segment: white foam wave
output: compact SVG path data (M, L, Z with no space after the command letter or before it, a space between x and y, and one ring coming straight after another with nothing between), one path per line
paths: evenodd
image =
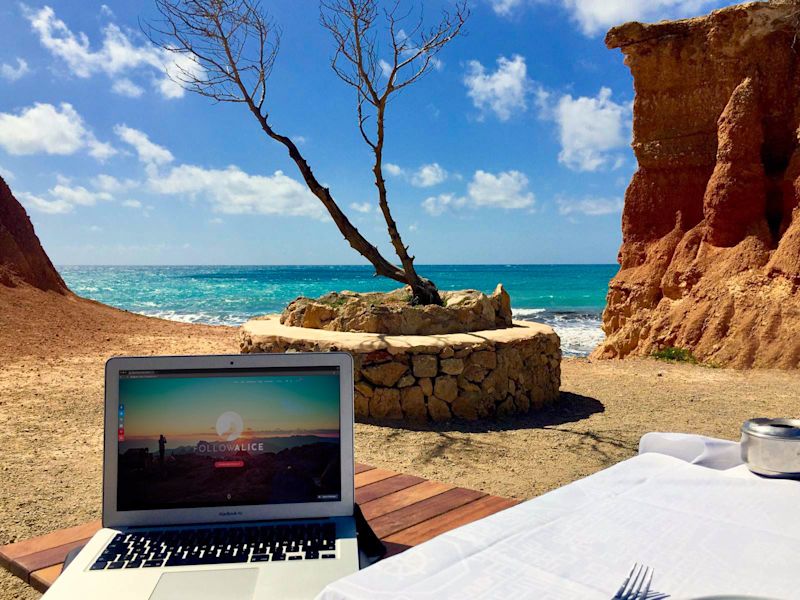
M244 323L249 317L242 315L219 315L204 313L182 313L170 310L146 310L144 311L136 311L147 316L186 323L215 325L238 326Z
M547 310L543 308L520 308L518 309L512 309L512 316L518 318L522 318L534 316L543 313Z
M541 308L524 308L512 310L514 317L543 323L552 327L560 337L563 356L586 356L604 340L605 335L601 328L601 313L597 311L557 311Z
M599 323L591 325L575 323L571 324L559 324L551 324L561 340L562 355L567 356L586 356L592 352L604 339L605 335L601 328Z

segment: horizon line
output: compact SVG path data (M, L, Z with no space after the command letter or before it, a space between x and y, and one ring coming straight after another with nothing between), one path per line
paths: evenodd
M358 263L219 263L93 263L57 263L55 268L64 267L360 267L372 269L372 265ZM454 266L463 267L489 266L496 267L541 266L619 266L618 262L605 263L585 262L555 263L415 263L415 267L450 267Z

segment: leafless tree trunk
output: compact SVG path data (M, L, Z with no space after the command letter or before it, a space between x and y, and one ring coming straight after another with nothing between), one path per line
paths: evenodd
M268 79L278 52L281 33L262 9L258 0L154 0L162 19L147 26L150 40L169 51L188 57L191 62L178 67L177 81L187 89L220 102L233 102L245 104L265 134L285 146L309 189L322 203L349 244L372 264L377 274L410 285L415 301L421 304L441 304L441 298L434 283L418 274L390 210L382 169L387 105L391 95L419 80L437 64L436 56L444 46L458 36L468 15L465 0L460 0L453 14L444 13L436 26L426 29L420 16L408 33L399 27L411 14L399 15L399 0L384 12L390 41L389 61L380 61L375 26L379 11L378 0L323 0L321 4L321 23L334 37L337 47L331 63L336 75L356 89L359 131L374 153L373 175L378 193L378 203L386 223L391 242L403 268L389 261L359 231L342 211L328 189L322 185L293 141L273 128L265 105ZM364 125L374 116L375 130L371 136Z

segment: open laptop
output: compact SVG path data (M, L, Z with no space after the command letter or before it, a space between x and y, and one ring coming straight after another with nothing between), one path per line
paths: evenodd
M359 569L354 516L353 410L353 359L345 353L298 353L219 356L112 358L106 365L103 526L47 592L46 599L187 600L232 600L313 598L330 582Z

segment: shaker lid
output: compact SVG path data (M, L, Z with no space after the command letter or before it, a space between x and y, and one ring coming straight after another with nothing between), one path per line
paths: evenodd
M787 439L795 439L800 440L800 419L791 419L781 418L777 419L763 418L756 418L747 421L742 425L741 432L760 437L769 437Z

